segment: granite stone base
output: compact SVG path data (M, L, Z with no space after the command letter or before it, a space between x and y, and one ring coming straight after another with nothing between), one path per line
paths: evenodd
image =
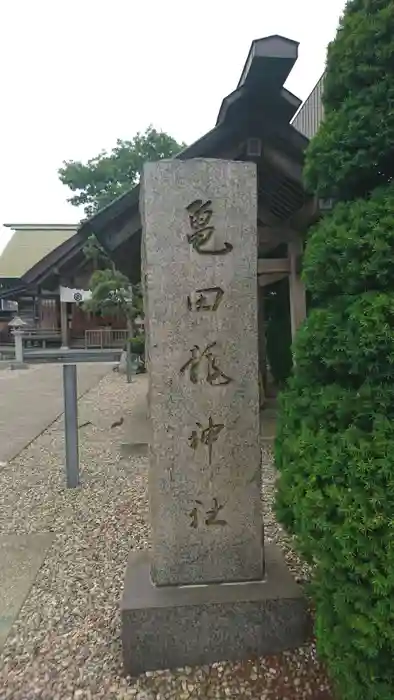
M130 442L120 442L120 453L123 458L138 456L144 456L148 455L148 444L143 442L138 442L134 443Z
M156 587L150 580L150 551L130 552L121 609L124 670L126 674L135 675L151 670L201 665L224 660L240 660L278 652L301 645L310 634L310 621L305 600L300 589L290 575L278 549L268 545L265 549L266 563L266 577L264 581L242 583Z
M14 361L9 364L9 369L12 370L29 369L29 364L25 362L15 361Z

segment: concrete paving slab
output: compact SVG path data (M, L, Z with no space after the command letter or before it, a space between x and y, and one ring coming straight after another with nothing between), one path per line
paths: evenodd
M125 418L121 428L122 441L120 443L120 452L123 458L147 455L149 450L149 445L151 441L151 431L150 422L148 419L148 408L147 395L143 399L132 406L130 411Z
M63 411L63 400L62 365L47 364L30 366L28 370L3 371L0 375L0 462L7 462L12 459L27 445L53 422ZM103 376L111 370L112 365L105 363L82 363L77 365L78 397L82 395L98 383Z
M151 432L150 423L148 419L148 405L147 396L145 396L143 400L141 400L130 408L129 413L125 417L122 429L123 437L131 444L149 443L151 439ZM144 381L145 377L141 380Z
M28 594L36 576L45 558L46 553L53 540L53 535L49 532L27 535L0 535L0 652L12 626Z

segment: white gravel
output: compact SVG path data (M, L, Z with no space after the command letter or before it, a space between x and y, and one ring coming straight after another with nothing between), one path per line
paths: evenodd
M149 531L147 497L147 458L143 456L121 459L119 445L124 436L122 427L111 430L109 426L118 418L127 415L133 402L141 399L146 391L146 378L140 375L129 386L123 377L111 372L80 401L79 423L92 422L80 430L80 445L82 488L66 491L63 469L63 453L64 447L62 419L57 421L14 460L0 469L0 534L53 531L55 538L51 548L5 645L0 661L0 700L83 700L104 698L108 700L163 700L170 699L189 700L209 698L249 698L261 700L331 700L327 680L316 658L314 645L310 644L294 652L241 663L221 663L199 668L147 673L137 679L122 678L119 604L129 548L137 549L149 546ZM266 540L280 543L290 567L300 581L309 577L309 570L293 553L290 542L276 523L271 510L275 478L270 462L269 449L263 448L264 507Z

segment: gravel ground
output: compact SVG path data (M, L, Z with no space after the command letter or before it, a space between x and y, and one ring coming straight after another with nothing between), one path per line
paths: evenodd
M123 436L121 428L109 428L116 419L126 415L133 401L141 399L146 390L146 379L140 376L129 386L123 377L111 372L80 401L79 423L91 422L81 429L80 444L82 489L67 491L64 487L62 418L55 423L12 462L0 469L0 532L22 534L51 530L55 536L53 544L5 645L0 662L0 700L83 700L104 698L108 700L165 700L170 699L189 700L209 698L251 698L255 700L332 700L326 677L316 658L314 644L309 644L293 652L243 663L220 663L193 669L147 673L137 679L122 678L121 670L120 624L119 605L128 551L149 546L149 531L146 483L147 457L120 458L119 444ZM271 509L275 478L270 462L269 449L263 449L263 467L266 539L280 543L290 567L299 580L308 579L309 571L291 550L291 544L275 522Z

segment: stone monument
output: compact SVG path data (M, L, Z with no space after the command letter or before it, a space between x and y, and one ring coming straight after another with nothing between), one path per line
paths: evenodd
M264 546L261 498L261 472L259 440L259 412L257 298L257 194L256 167L252 163L198 159L189 161L171 160L148 164L144 168L140 202L143 230L143 280L145 300L147 369L149 374L149 418L151 431L149 485L152 550L130 553L122 605L124 666L127 673L134 674L153 669L207 663L223 659L237 659L280 650L304 642L307 625L306 605L276 550Z

